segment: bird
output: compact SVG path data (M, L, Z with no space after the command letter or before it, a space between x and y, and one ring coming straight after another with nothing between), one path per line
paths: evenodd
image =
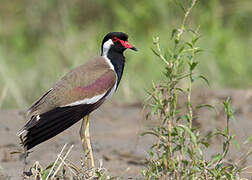
M26 152L27 151L57 135L82 119L81 127L79 132L83 149L85 150L85 143L88 149L91 167L95 167L89 133L90 118L90 114L100 106L115 93L121 80L125 64L125 58L123 54L126 49L137 51L137 48L128 42L128 34L121 32L111 32L104 36L101 46L101 55L77 67L69 72L64 76L50 89L34 102L26 112L26 117L29 121L17 132L17 136L23 139L22 144Z

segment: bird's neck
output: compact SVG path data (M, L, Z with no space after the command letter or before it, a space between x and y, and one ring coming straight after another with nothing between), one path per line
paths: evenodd
M114 67L114 69L117 75L117 88L119 84L123 73L125 61L125 59L122 53L121 52L113 51L110 50L107 54L107 57L110 61Z

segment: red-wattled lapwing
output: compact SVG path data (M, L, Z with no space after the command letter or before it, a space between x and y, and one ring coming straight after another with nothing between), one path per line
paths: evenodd
M67 74L48 91L37 100L32 105L27 112L27 116L29 120L21 130L16 134L21 138L25 133L23 144L26 151L41 143L55 136L71 126L83 118L80 131L81 140L83 148L85 147L85 140L88 148L92 167L94 167L94 163L89 135L89 114L100 106L103 102L114 94L120 82L123 73L125 60L123 53L126 49L131 49L137 51L137 49L129 43L127 34L120 32L111 32L106 35L103 40L101 50L101 56L95 58L87 63L80 66L71 71ZM85 123L85 117L87 117L87 121ZM85 128L85 132L83 132L83 128Z

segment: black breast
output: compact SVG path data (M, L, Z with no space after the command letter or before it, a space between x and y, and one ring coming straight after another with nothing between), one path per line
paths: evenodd
M123 73L125 61L125 59L122 53L118 52L110 51L108 52L108 56L107 56L113 65L114 67L114 69L117 75L117 88L119 84Z

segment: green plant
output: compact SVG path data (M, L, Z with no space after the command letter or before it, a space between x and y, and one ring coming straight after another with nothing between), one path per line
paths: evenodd
M191 99L192 89L192 85L196 80L201 79L209 84L208 80L202 75L198 75L196 69L199 63L196 59L197 54L203 51L196 45L200 38L199 29L193 30L186 27L186 21L197 0L192 0L190 6L186 9L178 0L177 3L184 12L184 16L181 27L172 31L171 38L171 42L165 53L161 50L159 38L154 38L154 44L156 47L153 51L162 61L165 67L163 74L163 79L158 83L153 85L152 91L149 94L148 102L151 112L147 114L147 119L151 116L160 121L159 125L144 133L144 134L150 134L156 137L157 141L151 146L149 156L147 160L147 168L143 170L143 176L147 179L239 179L242 167L234 163L228 163L225 159L234 136L230 134L230 121L233 117L233 110L231 107L229 98L223 102L226 116L226 128L223 130L219 130L203 138L198 128L193 127L192 123L195 116L194 112L203 107L214 109L214 107L208 104L194 105ZM216 136L220 136L224 137L223 147L223 151L217 154L210 160L206 160L206 156L203 149L209 147L209 139ZM178 108L178 101L181 97L186 99L186 108ZM246 158L251 152L249 152L240 159Z

